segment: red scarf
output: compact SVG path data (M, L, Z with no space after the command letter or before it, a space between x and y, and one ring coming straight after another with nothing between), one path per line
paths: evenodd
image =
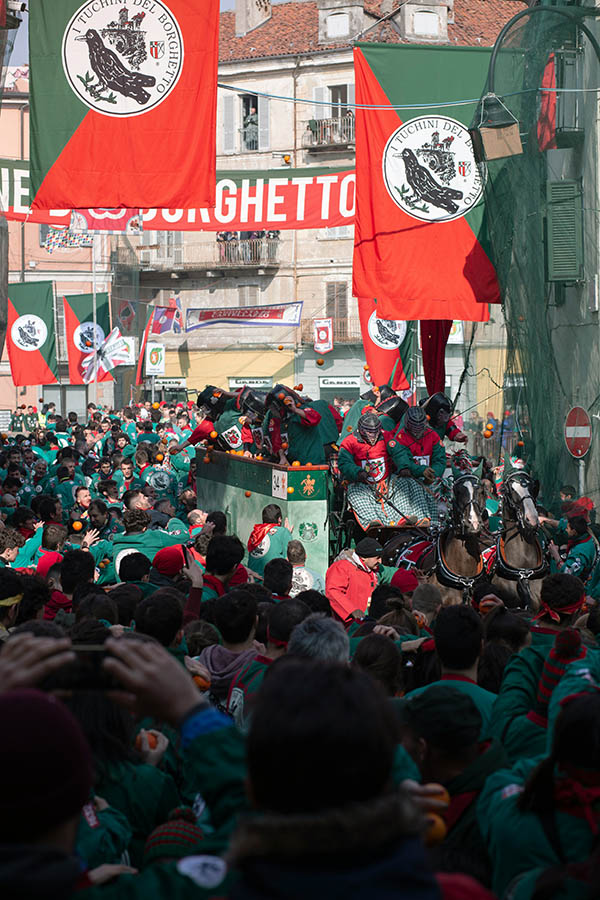
M256 524L249 538L247 547L249 552L251 552L260 545L266 535L277 527L272 523L264 523L260 524Z

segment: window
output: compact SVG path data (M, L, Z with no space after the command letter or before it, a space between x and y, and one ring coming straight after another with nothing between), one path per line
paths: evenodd
M346 226L327 227L323 230L319 230L317 237L321 240L330 240L347 239L353 237L352 226Z
M269 99L248 93L238 97L231 94L224 94L223 99L223 154L230 154L241 152L251 152L268 150L270 146L270 110Z
M241 96L242 110L242 150L257 151L259 147L258 140L258 96L251 94L245 94Z
M241 307L257 306L258 298L258 285L253 284L251 285L238 285L238 306Z
M348 104L348 85L344 84L342 85L333 86L329 87L331 103L332 103L331 114L333 118L340 118L348 115L348 110L346 106L337 104Z
M326 317L331 317L334 322L334 337L340 338L347 337L348 331L348 286L346 282L331 282L326 284Z
M331 38L345 37L349 35L350 21L348 13L333 13L327 17L326 24L327 36Z
M420 10L414 13L413 22L414 33L419 35L436 37L439 33L439 16L435 11Z

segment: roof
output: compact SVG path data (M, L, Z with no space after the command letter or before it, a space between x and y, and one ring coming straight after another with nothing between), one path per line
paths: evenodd
M351 43L347 41L324 44L318 42L318 3L301 1L273 5L271 18L244 36L235 37L235 12L223 12L220 17L220 62L305 54L334 49L350 49ZM454 0L454 24L448 24L448 44L462 46L492 46L502 26L521 10L527 8L527 4L521 0ZM404 43L402 39L390 22L385 22L370 29L363 39L391 43ZM373 25L380 14L381 0L364 0L364 9ZM395 0L395 5L399 6L402 0Z

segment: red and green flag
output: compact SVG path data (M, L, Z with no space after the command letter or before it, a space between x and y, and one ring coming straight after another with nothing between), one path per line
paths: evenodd
M136 385L139 385L143 384L143 369L147 342L152 329L154 320L155 308L153 307L148 310L147 323L142 337L136 373Z
M400 391L409 390L413 369L414 340L415 328L414 323L397 320L388 320L378 317L378 305L374 300L367 298L358 298L358 308L366 360L373 384L377 386L389 384L394 390Z
M488 303L501 302L496 274L481 238L484 175L474 159L468 128L477 103L448 106L449 101L479 97L487 75L490 49L371 44L365 43L354 49L356 103L381 107L356 110L356 219L353 270L353 294L358 297L377 297L379 315L386 320L444 319L486 321L489 317ZM411 110L394 110L393 105L422 104Z
M12 379L16 386L27 386L53 384L58 382L58 365L56 349L52 282L27 283L9 284L8 289L7 345Z
M219 0L29 0L30 85L31 113L30 150L33 209L128 208L172 208L213 207L215 202L216 124Z
M93 303L93 294L82 294L63 297L64 316L69 370L69 384L74 385L84 385L84 359L100 347L110 331L110 318L108 293L96 293L96 323L94 328ZM98 376L98 382L114 380L107 371Z

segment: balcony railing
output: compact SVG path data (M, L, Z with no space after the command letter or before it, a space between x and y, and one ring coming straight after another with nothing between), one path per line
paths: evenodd
M309 120L306 124L306 129L303 134L302 143L304 148L314 151L335 148L342 148L355 143L355 120L352 114L340 117Z
M333 319L333 333L334 343L362 343L359 317L347 317ZM312 344L314 341L314 327L312 319L303 319L301 327L301 337L302 343Z
M179 269L266 268L279 266L280 240L265 238L242 240L236 238L200 242L186 239L180 246L170 248L166 255L162 247L148 247L140 246L138 250L141 266L147 268L174 268Z

